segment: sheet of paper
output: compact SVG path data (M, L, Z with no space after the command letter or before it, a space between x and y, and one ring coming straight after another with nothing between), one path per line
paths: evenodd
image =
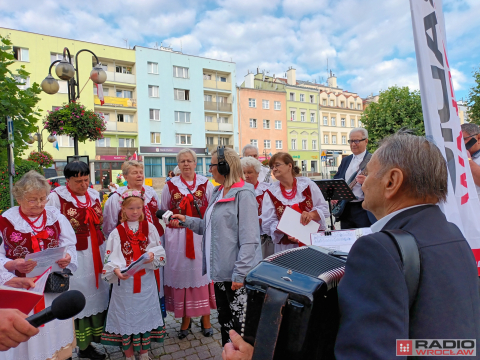
M325 235L325 232L321 232L316 234L311 234L311 239L312 245L328 248L333 250L340 251L348 253L355 242L359 237L367 235L373 232L369 228L361 228L357 229L347 230L332 231L330 235Z
M52 267L52 271L63 271L55 262L65 257L66 251L65 247L58 247L44 250L36 253L27 254L25 258L26 261L32 260L37 262L37 264L33 271L25 275L28 277L33 277L41 275L46 270L50 267Z
M124 274L126 273L127 275L132 276L139 271L140 271L147 268L148 264L145 264L145 261L149 260L149 256L148 253L144 253L144 254L134 262L130 264L127 268L121 269L121 273Z
M301 214L289 207L285 207L285 210L277 226L277 230L281 231L284 233L297 239L306 245L311 245L311 241L310 234L317 233L320 226L317 222L313 221L306 225L302 225L300 221Z

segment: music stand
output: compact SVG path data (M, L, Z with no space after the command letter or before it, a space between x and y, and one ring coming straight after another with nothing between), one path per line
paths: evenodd
M344 200L348 201L355 200L356 198L352 191L345 181L344 179L326 179L324 180L316 180L314 181L320 189L324 197L327 201L329 205L330 218L331 222L330 229L333 230L333 224L332 209L331 200Z

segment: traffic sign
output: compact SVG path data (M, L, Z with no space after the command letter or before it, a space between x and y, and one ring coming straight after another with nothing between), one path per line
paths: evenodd
M326 161L326 156L321 156L321 161Z
M326 152L324 151L322 151L321 155L322 159L324 157L326 157Z
M11 145L13 148L14 133L13 124L13 120L11 117L7 116L7 124L8 140L11 141L12 141Z

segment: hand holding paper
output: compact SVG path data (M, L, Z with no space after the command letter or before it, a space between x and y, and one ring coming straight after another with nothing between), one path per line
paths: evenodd
M312 213L305 212L301 214L289 207L285 207L284 212L277 226L277 230L279 230L288 235L291 242L296 240L306 245L311 245L310 234L317 233L320 226L317 222L309 220L307 225L303 225L302 218L303 214L310 214Z

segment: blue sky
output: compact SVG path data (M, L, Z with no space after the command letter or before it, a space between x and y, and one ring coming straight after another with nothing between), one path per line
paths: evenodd
M234 61L237 65L237 83L241 83L248 70L253 71L258 67L272 75L283 76L288 67L293 66L297 69L297 79L325 81L327 76L327 58L330 69L337 75L340 87L364 96L395 85L419 89L409 6L409 0L213 0L209 1L179 0L71 0L67 2L48 0L16 0L0 2L0 26L22 30L124 47L127 39L129 46L139 45L153 47L156 43L166 45L189 54ZM467 97L469 88L473 85L472 70L480 66L480 0L444 0L444 6L448 49L457 100Z

